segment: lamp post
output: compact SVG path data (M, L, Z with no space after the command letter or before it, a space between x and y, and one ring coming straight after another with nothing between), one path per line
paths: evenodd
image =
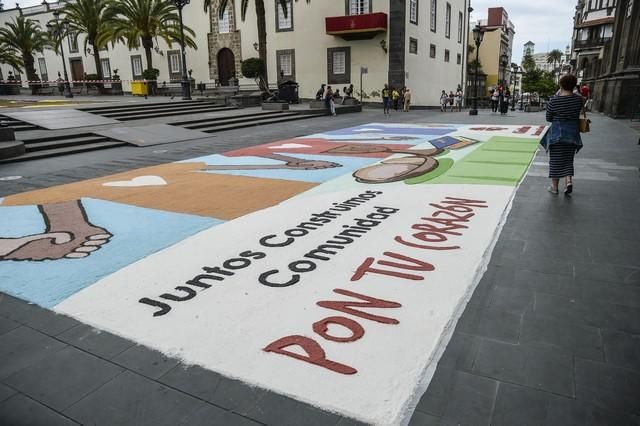
M181 83L182 89L182 100L191 100L191 91L190 82L187 75L186 57L185 48L184 26L183 21L182 10L184 6L190 3L190 0L171 0L172 2L178 10L179 14L180 34L180 40L182 60L182 79Z
M518 70L519 68L518 64L512 63L512 69L513 85L512 100L512 104L511 111L515 111L516 99L515 95L516 91L517 83L517 79L519 72Z
M70 85L68 76L64 54L64 49L62 45L62 34L68 32L69 23L66 19L61 22L59 21L60 10L56 10L52 13L55 18L55 28L53 24L49 23L46 26L50 34L55 34L57 37L60 49L62 59L64 78L64 96L67 98L73 98L73 95L70 89Z
M477 105L478 91L478 75L479 53L479 49L483 39L484 33L483 29L478 25L473 29L473 35L476 48L476 55L474 84L474 88L473 109L469 110L469 115L478 115Z
M506 78L506 73L508 62L508 56L506 53L502 53L501 57L502 73L502 85L505 86L507 85Z

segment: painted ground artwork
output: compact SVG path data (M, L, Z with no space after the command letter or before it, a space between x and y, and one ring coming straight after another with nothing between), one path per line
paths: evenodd
M535 126L406 125L373 123L109 176L5 197L0 203L0 290L220 373L368 423L384 425L406 424L420 395L426 388L441 354L466 303L484 270L517 186L525 174L546 128Z

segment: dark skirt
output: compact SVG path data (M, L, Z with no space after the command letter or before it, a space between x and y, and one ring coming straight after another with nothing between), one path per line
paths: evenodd
M574 158L577 146L573 144L563 143L556 143L549 146L549 178L557 179L569 176L574 176Z

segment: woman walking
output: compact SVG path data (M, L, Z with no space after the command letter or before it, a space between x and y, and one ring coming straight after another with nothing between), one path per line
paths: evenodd
M411 92L409 88L407 88L405 89L404 98L404 106L403 110L404 112L408 112L410 111L411 99Z
M546 120L552 123L542 142L549 155L549 178L551 178L551 185L547 190L553 194L559 194L559 182L561 178L565 178L565 188L564 192L567 196L573 192L574 156L583 146L579 130L579 119L584 101L581 96L572 92L578 82L576 76L568 74L560 78L560 93L549 100L546 112Z

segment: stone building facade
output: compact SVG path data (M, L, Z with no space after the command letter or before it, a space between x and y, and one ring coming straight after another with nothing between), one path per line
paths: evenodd
M213 0L210 12L210 32L208 36L209 68L209 78L223 85L229 85L231 79L236 79L241 76L242 46L241 34L236 23L236 9L234 0L229 0L224 14L224 18L220 19L218 13L220 0Z

